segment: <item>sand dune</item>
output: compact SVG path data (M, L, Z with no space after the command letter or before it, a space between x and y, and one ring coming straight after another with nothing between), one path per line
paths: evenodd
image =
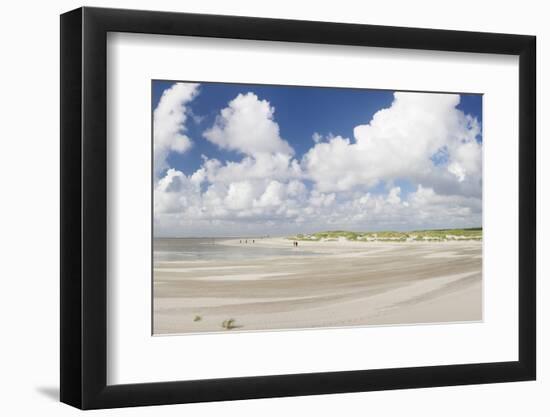
M154 334L287 329L464 321L478 321L482 319L482 297L481 282L482 260L482 243L477 241L421 242L400 243L335 241L325 242L299 242L298 248L293 248L291 241L283 238L256 239L254 244L248 243L251 252L257 247L292 248L293 256L253 257L249 259L173 262L156 262L154 268ZM234 318L235 329L227 330L222 327L222 322ZM217 242L222 245L245 245L236 239Z

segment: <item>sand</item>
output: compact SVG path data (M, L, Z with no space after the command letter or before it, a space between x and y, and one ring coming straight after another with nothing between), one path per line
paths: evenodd
M291 247L296 256L240 260L222 260L179 262L157 262L154 267L154 335L186 333L273 330L355 326L482 321L482 243L478 241L418 242L355 242L343 240L327 242L299 242L298 248L292 248L292 241L282 238L257 239L253 245L282 248ZM224 329L221 324L228 319L234 319L232 330ZM225 245L241 245L238 239L218 242Z

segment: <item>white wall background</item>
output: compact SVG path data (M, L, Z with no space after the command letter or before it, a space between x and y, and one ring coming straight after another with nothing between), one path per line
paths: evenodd
M0 320L2 339L0 346L0 409L3 415L76 415L78 411L58 402L59 268L59 14L82 5L77 1L61 0L54 3L33 1L4 3L0 23L1 37L0 118L2 122L0 154L0 180L3 199L0 208L1 289ZM539 259L538 308L539 352L538 381L534 382L276 399L98 411L93 415L159 415L227 416L332 415L403 415L442 416L488 415L509 416L519 415L538 416L549 415L550 409L547 394L550 390L549 330L550 306L544 303L550 296L550 285L546 279L550 271L550 224L539 214L550 209L550 192L542 188L550 178L550 168L541 164L550 157L549 146L541 139L549 133L549 123L543 119L550 90L550 85L542 74L548 71L550 34L544 2L534 0L490 2L467 0L457 3L423 0L367 3L350 0L300 3L295 0L271 2L248 0L205 0L190 2L171 0L148 0L100 1L88 0L88 6L117 7L334 21L388 25L533 34L538 37L538 159Z

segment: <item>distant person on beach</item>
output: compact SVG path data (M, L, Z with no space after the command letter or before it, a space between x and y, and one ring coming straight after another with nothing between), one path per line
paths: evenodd
M252 243L255 243L255 240L252 240Z

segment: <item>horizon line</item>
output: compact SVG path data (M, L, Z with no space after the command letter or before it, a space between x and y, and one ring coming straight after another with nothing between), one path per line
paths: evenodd
M306 233L307 232L300 232L292 234L277 235L271 234L245 235L221 236L153 236L153 239L223 239L246 238L278 237L296 236L300 234L306 235L310 235L318 233L340 232L363 233L384 233L382 232L405 233L433 231L460 230L483 230L483 226L472 226L470 227L460 227L440 228L418 229L403 230L403 231L390 229L370 231L357 231L342 229L323 230L319 231Z

